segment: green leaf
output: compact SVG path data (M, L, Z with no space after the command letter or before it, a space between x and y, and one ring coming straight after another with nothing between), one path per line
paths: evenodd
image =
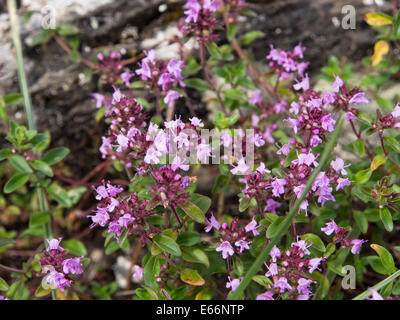
M158 246L164 251L171 254L175 256L181 256L182 253L180 248L178 244L171 238L165 235L161 235L159 234L154 236L153 241Z
M9 287L7 283L4 279L0 277L0 291L6 291L10 288Z
M67 249L70 253L76 256L87 256L87 250L84 244L80 241L74 239L70 239L62 242L64 243L62 244L63 248Z
M266 237L269 238L274 238L279 230L280 230L281 222L282 224L286 217L280 216L269 226L266 233Z
M48 295L52 292L52 289L51 288L47 289L43 288L43 286L41 285L36 289L35 293L35 297L44 297Z
M11 178L5 185L3 191L7 194L11 193L16 190L22 186L29 180L30 176L30 174L28 173L15 173Z
M392 215L388 208L386 207L385 207L379 210L379 216L385 228L388 232L391 232L393 229L393 222Z
M53 177L53 171L51 167L45 162L38 160L31 160L30 163L32 167L36 170L41 172L46 175L50 177Z
M365 153L365 144L363 140L357 140L352 144L354 152L356 152L360 157L364 157Z
M208 51L213 58L217 60L222 60L223 58L222 52L220 50L217 45L213 42L210 42L206 44L206 47Z
M3 149L1 150L0 151L0 161L2 161L6 159L10 156L13 155L12 151L9 149Z
M394 151L398 153L400 153L400 143L394 138L389 136L384 138L385 143L389 145L390 148Z
M181 232L178 237L177 240L177 244L181 246L192 246L200 242L201 240L200 234L197 232L191 231L187 231L189 232Z
M255 40L259 38L263 38L265 35L265 33L260 31L251 31L244 34L244 35L241 39L241 43L244 45L248 45L252 43Z
M204 265L208 268L209 268L210 264L208 257L201 249L195 248L182 248L182 257L185 261L197 263L200 263Z
M189 87L197 90L202 92L203 91L210 90L212 89L208 82L202 79L198 78L192 78L184 80L185 84Z
M357 184L364 184L369 181L370 178L372 174L372 172L369 168L360 171L356 173L355 178Z
M191 202L199 208L204 214L207 213L207 212L211 206L211 199L208 197L197 193L193 193L190 198Z
M156 287L156 282L155 277L158 276L158 275L160 271L160 267L158 257L154 256L151 256L147 261L144 267L144 271L143 278L145 284L153 288Z
M10 106L17 105L24 102L24 98L22 94L18 93L11 93L4 96L4 99L6 106Z
M396 269L393 257L389 251L385 248L379 245L375 244L371 244L371 248L375 251L376 251L379 256L380 259L383 266L388 272L388 274L393 274L396 270Z
M229 41L232 41L234 39L237 29L237 25L232 23L228 26L227 37Z
M53 31L49 29L46 29L41 32L41 33L37 35L32 39L31 46L35 46L43 43L47 43L53 36Z
M385 155L381 154L374 156L372 163L371 161L370 169L373 171L374 171L380 166L386 162L386 158Z
M19 155L12 155L8 157L8 159L10 164L17 172L22 173L33 173L33 171L29 165L25 158Z
M367 233L368 229L368 220L364 213L360 211L355 210L353 213L354 218L358 227L361 231L363 233Z
M240 200L239 208L239 212L243 212L249 207L251 200L251 198L245 197L246 198L242 198L241 202Z
M50 215L48 213L34 212L30 215L29 226L31 228L43 225L47 223L50 219Z
M320 237L316 235L311 233L307 233L307 234L302 235L299 237L303 240L305 240L309 243L312 244L312 247L321 252L325 252L326 250L325 246L323 242L320 238Z
M46 152L43 157L42 160L43 161L50 165L53 165L59 162L63 159L68 155L70 151L68 148L64 147L57 147Z
M181 208L185 213L186 214L195 221L201 223L205 223L205 216L201 209L198 206L191 202L187 200L179 204L179 208Z
M73 25L65 24L57 27L57 32L61 35L66 36L75 35L79 33L79 29Z
M198 272L197 270L189 269L188 268L181 271L180 277L182 281L191 285L197 286L201 286L204 285L205 281L204 280Z

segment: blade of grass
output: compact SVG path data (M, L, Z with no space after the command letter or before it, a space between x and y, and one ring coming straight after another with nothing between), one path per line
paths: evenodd
M400 270L397 271L391 275L374 286L372 288L378 291L379 290L388 284L395 279L400 276ZM363 300L367 297L373 293L368 289L354 298L352 299L355 300Z
M280 225L276 235L268 244L265 249L264 249L250 268L238 287L235 291L229 294L228 299L233 300L238 300L242 295L244 291L251 281L252 277L260 270L269 253L274 245L278 244L290 225L294 217L298 211L301 204L310 190L315 179L324 166L336 144L340 134L344 121L342 114L341 114L337 122L335 130L327 143L319 162L319 166L314 170L307 183L300 197L296 200L292 209L289 213L284 221Z
M8 10L10 18L12 37L13 40L17 63L17 69L19 82L24 99L24 103L26 116L28 123L28 127L31 131L36 129L33 113L32 103L25 71L22 50L22 46L20 36L20 30L16 8L16 0L7 0Z

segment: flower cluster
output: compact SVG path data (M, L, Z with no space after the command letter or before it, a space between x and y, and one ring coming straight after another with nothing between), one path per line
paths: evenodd
M59 289L63 292L66 287L71 287L73 279L73 275L78 275L83 273L81 259L84 257L67 258L68 255L66 251L60 246L61 238L57 239L53 239L47 240L48 246L40 260L40 263L42 267L42 272L46 274L42 281L43 288L47 289Z
M124 82L126 82L128 73L126 73L122 76L121 72L123 67L120 53L116 52L110 52L107 56L102 53L97 54L98 61L95 67L96 73L100 74L106 83L115 84L119 79L123 79Z
M91 228L97 225L103 227L107 227L107 233L112 233L118 243L123 230L130 234L138 234L142 242L145 243L146 239L150 239L149 234L156 232L156 230L151 229L149 230L145 228L146 223L145 218L151 215L151 212L146 209L147 202L139 199L136 193L132 193L127 197L122 196L123 189L117 186L114 186L109 183L105 184L103 181L103 184L93 189L97 192L96 199L99 203L93 215L89 216L93 223L92 222Z
M270 60L269 65L275 72L278 76L279 80L284 80L288 79L296 74L296 73L303 77L306 69L308 68L309 62L305 62L299 61L304 58L305 47L300 44L298 44L293 51L287 51L280 49L275 49L273 45L270 45L270 51L266 58ZM308 76L305 77L308 78Z
M143 107L138 104L136 100L129 96L121 93L119 89L116 89L114 93L110 108L107 109L106 115L111 121L108 133L108 135L102 137L102 143L100 150L104 159L108 156L112 159L118 159L124 164L130 167L132 160L144 157L148 144L144 130L143 130L146 125L145 120L147 116L143 111Z
M176 100L183 96L177 91L172 89L172 87L177 86L185 87L183 80L182 72L184 67L184 61L174 58L167 62L167 63L157 60L155 50L151 50L146 53L146 57L141 60L140 68L136 70L136 74L140 76L142 80L148 82L152 88L160 88L165 94L163 102L170 107L174 105L175 100Z
M197 37L199 41L207 43L212 40L216 40L218 36L212 33L215 31L217 24L217 19L214 13L219 10L219 0L188 0L184 6L185 11L184 12L185 16L184 21L181 22L181 32L186 35L191 35Z
M236 218L232 221L230 225L223 223L221 226L212 214L210 218L211 219L207 220L208 225L205 229L206 232L210 232L212 228L218 231L219 238L219 244L216 249L217 252L221 252L223 259L227 259L229 256L233 256L235 254L240 255L246 250L250 249L251 239L259 234L257 222L253 219L250 223L245 226L240 227L238 219Z
M281 295L286 292L290 298L301 300L308 300L312 295L312 284L317 283L310 278L310 274L319 269L320 263L326 259L324 258L311 258L309 257L311 253L308 249L311 245L304 240L300 240L298 237L296 242L292 243L290 248L282 251L276 246L274 246L270 253L271 261L270 265L264 263L268 270L265 275L267 277L272 278L273 282L268 290L264 293L257 296L257 300L274 300L274 295Z
M329 235L335 234L336 237L335 242L340 243L342 247L351 247L351 253L355 254L359 254L360 250L361 247L363 243L367 242L367 240L357 239L346 239L347 235L348 237L349 232L344 229L343 227L339 227L333 219L331 219L330 222L327 222L325 227L321 228L321 232L322 230L326 235L331 236Z

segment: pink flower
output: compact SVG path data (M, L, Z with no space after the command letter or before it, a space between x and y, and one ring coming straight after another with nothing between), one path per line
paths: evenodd
M266 291L265 293L257 295L256 300L274 300L273 297L274 293L270 291Z
M313 258L308 261L309 271L309 273L313 273L316 270L320 271L322 270L318 268L321 263L324 259L325 258Z
M64 274L69 274L67 273L74 274L82 274L83 272L82 268L82 264L80 260L81 258L78 257L76 258L67 259L62 262L63 270Z
M264 209L264 212L268 212L276 214L276 209L282 206L282 203L280 203L276 201L271 198L267 200L267 203Z
M249 104L256 105L262 104L262 99L261 92L258 90L256 90L251 93L251 96L248 102Z
M183 161L179 156L175 156L171 165L172 170L176 171L177 169L181 169L185 171L188 171L190 166Z
M130 215L132 214L127 213L118 219L118 223L121 227L128 228L128 225L136 220Z
M220 228L220 225L213 215L211 215L210 220L205 219L208 224L206 228L205 227L205 232L211 232L209 231L213 228L217 230L221 229Z
M248 232L252 232L254 236L256 236L260 233L259 232L257 229L257 223L254 219L253 217L252 221L245 226L245 231Z
M361 104L365 104L369 103L369 100L366 98L365 93L361 92L360 92L356 94L350 99L349 104L353 104L357 106Z
M332 115L331 114L327 114L321 118L321 125L323 129L328 131L329 132L333 132L334 130L334 126L336 122L332 117Z
M51 271L49 275L47 275L44 279L45 282L49 283L52 287L54 289L60 289L63 293L66 287L70 287L72 281L66 279L63 273L58 272L54 270L55 271Z
M204 127L204 125L201 120L196 117L191 118L189 119L191 123L191 125L193 125L195 127Z
M331 221L326 223L326 227L322 228L321 227L321 231L325 233L325 234L329 236L330 235L335 232L335 234L338 230L339 232L339 228L333 219L331 219Z
M169 90L166 95L164 99L164 103L166 103L170 108L174 106L175 99L176 100L183 96L182 95L176 91L172 90Z
M336 191L338 191L342 189L346 186L350 186L351 185L351 181L347 179L343 178L338 178L337 183Z
M268 272L264 275L267 277L275 276L279 274L279 272L278 267L276 263L271 263L270 266L266 265L267 269L268 267Z
M240 284L241 281L238 279L233 279L233 281L229 275L228 278L228 282L226 284L226 288L231 288L231 291L234 292Z
M143 268L138 265L134 265L133 268L132 280L136 282L141 282L143 278L144 270L144 268Z
M338 158L334 161L331 161L331 164L330 164L332 168L333 169L338 173L342 174L343 175L347 175L347 171L343 168L345 168L351 165L349 165L345 166L344 160L340 158Z
M233 247L231 245L228 241L223 241L216 249L217 252L222 252L222 255L223 259L227 259L228 255L232 256L234 253Z
M123 72L120 76L121 79L128 88L130 85L130 80L134 75L133 73L126 71L128 72Z
M311 244L306 244L308 243L304 240L299 240L299 235L297 238L297 242L292 243L291 247L296 247L306 255L312 254L311 253L307 248L311 246Z
M352 239L351 242L352 247L351 249L351 253L354 254L359 254L360 250L361 247L363 243L367 242L366 240L358 239Z
M284 277L280 277L274 284L274 288L276 288L280 289L280 293L286 292L284 291L286 290L291 290L292 288L288 283L287 279Z
M339 92L341 88L344 84L343 80L338 76L335 76L335 80L333 84L332 90L336 93L338 93Z
M310 89L310 86L308 74L306 74L306 75L302 80L300 83L297 79L294 81L298 82L294 85L293 84L293 88L297 91L301 90L306 91Z
M249 250L250 249L249 246L250 243L244 240L238 240L240 241L236 241L235 244L236 247L239 247L240 254L241 253L245 250Z
M238 161L238 165L232 169L231 168L230 172L235 175L242 174L248 174L249 168L248 168L244 159L245 158L243 158Z
M400 104L397 104L393 110L392 113L391 113L394 118L400 118Z
M384 299L378 292L378 291L373 288L370 287L368 288L371 293L371 297L366 298L366 300L384 300Z
M311 294L311 289L309 288L310 286L314 281L302 278L301 277L298 281L298 284L297 289L298 293L302 294L307 295L307 296Z
M62 238L57 239L59 240L55 239L46 239L46 240L48 244L48 248L45 250L48 252L52 250L63 251L64 249L59 245L62 239Z
M282 194L285 193L285 187L287 183L288 182L284 179L275 178L275 179L271 182L272 192L275 197L279 197L281 193Z

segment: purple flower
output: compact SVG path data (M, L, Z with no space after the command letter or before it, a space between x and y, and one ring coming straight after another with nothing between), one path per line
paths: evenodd
M9 300L9 299L1 295L0 296L0 300Z
M338 178L337 183L336 191L343 189L345 186L349 186L351 185L351 181L347 179L343 178Z
M304 240L299 240L299 235L297 238L297 242L292 243L292 247L296 247L306 255L312 254L311 253L307 248L311 246L311 244L306 244L308 243Z
M358 239L352 239L351 242L352 247L351 249L351 253L354 254L358 254L360 253L360 249L363 243L367 242L366 240Z
M175 99L176 100L183 96L182 95L176 91L172 90L169 90L166 95L164 99L164 103L166 103L170 108L174 106Z
M110 218L108 214L107 208L103 207L98 207L95 216L90 216L90 217L92 220L93 224L97 224L103 227L107 224Z
M133 272L132 277L133 281L137 282L141 282L143 278L144 270L145 269L137 265L134 265L133 268Z
M278 257L279 259L281 256L281 250L275 245L271 250L269 254L273 262L276 262Z
M238 161L238 165L232 169L231 168L230 172L235 175L242 174L248 174L249 168L247 166L244 158L243 158Z
M249 104L256 105L262 104L262 99L261 92L258 90L252 91L250 99L248 101Z
M177 169L181 169L185 171L188 171L190 166L187 164L186 164L184 160L183 160L178 156L176 156L173 160L172 164L171 165L172 170L176 171Z
M67 273L74 274L82 274L83 272L82 267L81 258L78 257L76 258L67 259L62 262L63 270L64 274L69 274Z
M334 126L336 122L332 117L332 115L331 114L327 114L321 118L321 125L323 129L328 131L329 132L333 132L334 130Z
M279 274L278 265L275 263L271 263L270 266L266 265L267 269L268 267L268 271L265 275L266 277L275 276Z
M345 166L344 160L340 158L338 158L334 161L331 161L331 165L332 169L334 169L338 174L339 172L343 175L347 175L347 173L345 169L343 169L351 165L349 165Z
M213 228L217 230L221 229L220 228L220 225L213 215L211 215L210 220L205 219L208 224L206 228L205 227L205 232L211 232L209 231Z
M228 255L232 256L234 253L233 247L231 245L228 241L223 241L216 249L217 252L222 252L222 255L223 259L227 259Z
M183 82L182 75L182 71L184 67L184 61L173 58L174 59L171 59L167 65L167 69L169 73L173 76L173 80L179 82L180 86L183 87L186 85Z
M128 228L128 224L129 224L135 221L135 218L132 217L131 214L127 213L118 219L118 223L121 227Z
M260 233L259 232L257 229L257 223L254 219L253 217L253 220L245 226L245 231L248 232L252 232L254 236L256 236Z
M240 248L240 253L241 253L245 250L249 250L249 244L252 242L248 242L244 240L240 240L235 242L235 246Z
M105 100L105 96L99 93L92 93L91 95L95 100L96 104L96 108L99 109L104 105Z
M240 284L241 281L238 279L233 279L232 281L230 276L228 276L228 282L226 284L226 288L231 288L232 292L234 292Z
M282 206L282 203L280 203L276 201L271 198L267 200L267 203L264 209L264 212L268 212L276 214L276 209Z
M63 251L64 249L59 245L62 239L62 238L57 239L59 240L55 239L46 239L46 240L48 244L48 248L45 250L48 252L52 250Z
M276 288L280 289L280 293L286 292L284 291L286 290L291 290L292 288L288 283L287 279L284 277L280 277L274 284L274 288Z
M326 227L322 228L321 227L321 231L325 233L325 234L329 236L330 235L335 232L335 234L338 230L339 232L339 228L333 219L331 219L331 221L326 223Z
M371 297L366 298L366 300L384 300L384 299L378 292L378 291L373 288L370 287L368 288L371 293Z
M197 0L188 0L184 6L185 9L187 9L184 13L187 17L186 16L185 22L188 23L192 22L196 23L198 19L201 8L201 6Z
M333 84L332 91L333 89L333 92L337 93L339 92L341 88L344 84L343 80L338 76L335 76L335 80Z
M297 91L301 90L306 91L310 89L310 87L309 78L307 74L306 73L306 77L303 78L301 82L299 82L296 78L296 84L292 87Z
M121 79L128 88L130 85L130 79L135 75L131 72L127 71L128 72L123 72L120 76Z
M350 99L349 104L355 104L353 105L357 106L361 104L365 104L369 103L369 100L366 98L365 93L361 92L360 92L356 94Z
M219 1L217 0L203 0L203 9L208 10L210 12L214 12L218 11L219 7Z
M289 153L291 149L291 146L287 144L283 144L281 148L277 151L278 156L279 155L283 154L281 155L287 156Z
M256 300L274 300L273 297L274 293L270 291L266 291L265 293L257 295Z
M298 281L298 283L297 290L299 294L310 295L311 291L309 287L314 281L302 278L301 277Z
M191 123L192 126L197 127L204 127L204 125L201 120L196 117L191 118L189 119Z
M70 287L72 281L65 278L64 274L53 270L43 279L45 282L51 285L52 289L59 289L63 292L65 289L65 287Z
M284 179L275 178L275 179L271 182L272 192L275 197L279 197L281 193L282 194L285 193L285 187L287 183L288 182Z
M309 273L313 273L316 270L321 271L321 268L320 270L319 266L324 259L325 258L313 258L308 261L309 271Z

